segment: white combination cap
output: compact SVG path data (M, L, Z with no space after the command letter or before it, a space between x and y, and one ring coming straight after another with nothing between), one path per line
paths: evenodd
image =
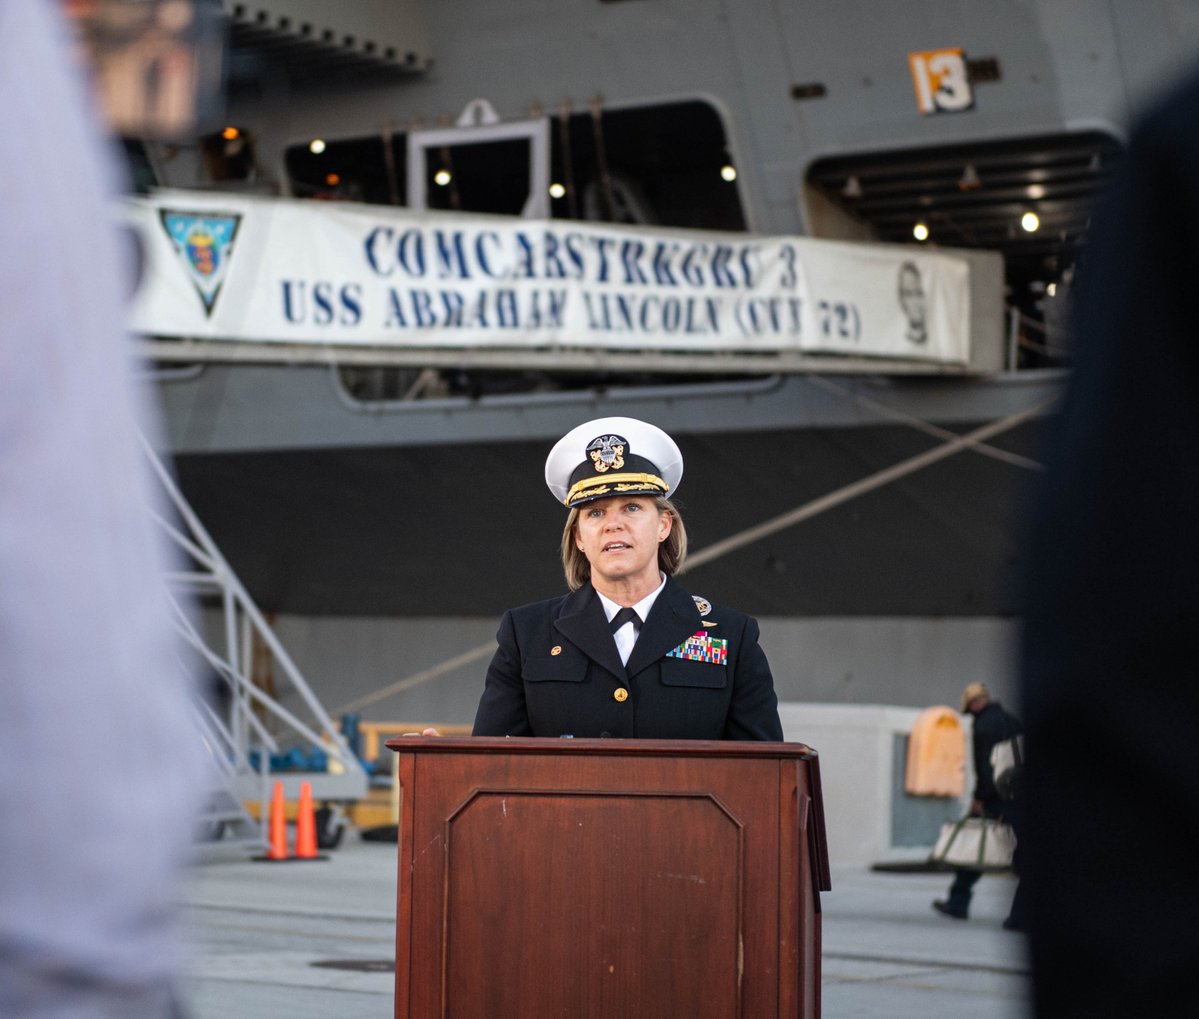
M596 499L624 495L669 496L677 488L683 473L682 454L672 438L655 425L628 417L605 417L586 422L574 428L558 441L548 455L545 466L545 480L552 494L567 507L573 507Z

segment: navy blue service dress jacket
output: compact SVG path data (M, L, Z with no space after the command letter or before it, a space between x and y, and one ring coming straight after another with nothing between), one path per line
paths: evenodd
M750 616L704 602L704 616L691 595L669 577L642 627L626 666L622 666L600 599L590 584L568 595L509 610L502 619L497 637L499 647L490 663L472 734L496 736L590 737L781 741L783 737L769 664L758 643L758 624Z
M998 701L990 701L974 719L972 743L975 784L972 797L980 801L987 816L992 817L1010 817L1014 805L1000 796L995 786L993 769L990 760L992 750L998 743L1023 734L1023 727L1017 718L1005 710Z

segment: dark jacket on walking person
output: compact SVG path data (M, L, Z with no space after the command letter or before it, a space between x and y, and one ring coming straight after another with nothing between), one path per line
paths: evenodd
M972 798L979 804L983 816L1010 819L1014 801L1005 799L997 789L990 759L992 751L997 744L1023 733L1023 727L1016 717L1004 709L998 700L989 700L974 715L972 744L975 784Z

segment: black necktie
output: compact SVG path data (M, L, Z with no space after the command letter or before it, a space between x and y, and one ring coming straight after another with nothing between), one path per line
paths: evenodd
M615 633L621 626L630 621L634 623L635 627L639 627L641 623L641 619L633 608L629 607L625 607L618 610L618 611L611 621L610 626L611 631Z

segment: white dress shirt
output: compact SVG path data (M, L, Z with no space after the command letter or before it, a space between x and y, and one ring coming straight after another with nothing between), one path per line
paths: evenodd
M640 626L630 621L620 627L613 635L622 663L627 665L627 662L640 631ZM666 582L666 575L660 572L660 585L643 599L631 607L637 614L643 624L656 599L661 592ZM597 590L596 592L600 599L607 619L610 623L622 606L608 598Z

